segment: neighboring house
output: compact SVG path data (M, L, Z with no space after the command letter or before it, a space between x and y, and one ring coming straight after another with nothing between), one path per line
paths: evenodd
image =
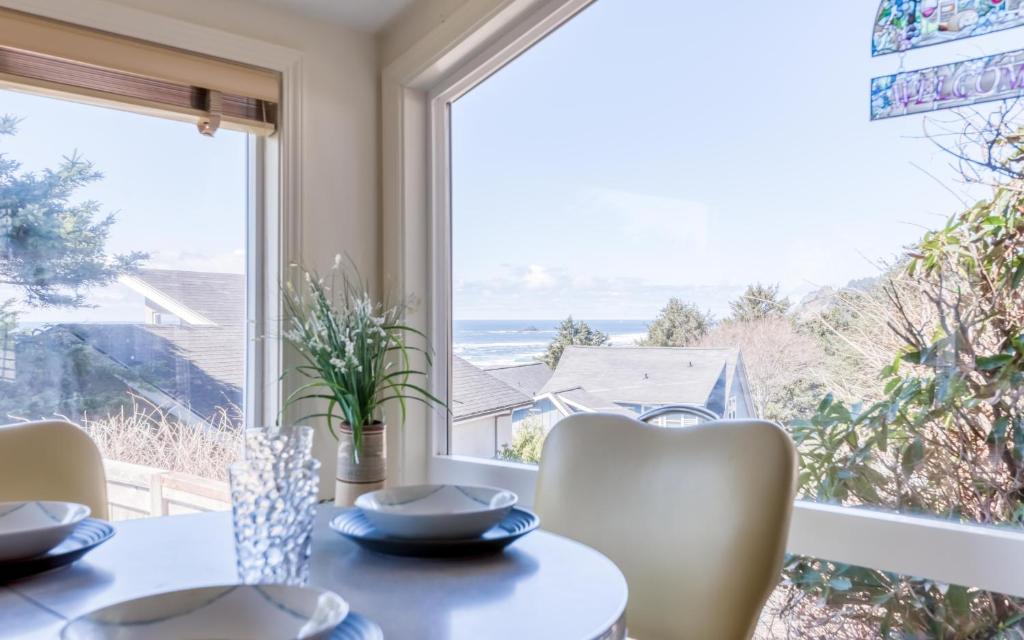
M60 326L129 372L124 381L132 390L180 419L192 422L215 420L220 412L241 410L245 370L245 275L171 270L144 269L121 279L121 283L144 297L145 317L143 324L80 324Z
M513 412L529 408L532 403L532 396L513 385L457 356L452 357L452 378L453 382L451 404L453 434L450 454L491 458L505 445L512 442Z
M545 363L537 362L529 364L512 365L486 368L486 372L524 393L535 400L533 404L513 410L512 418L513 425L517 425L530 416L544 416L544 410L537 405L536 398L551 377L553 372ZM545 425L549 428L553 425Z
M700 409L684 413L675 413L656 419L656 424L682 426L717 417L740 418L755 415L744 365L739 350L647 347L593 347L571 346L566 348L554 372L542 363L481 369L458 357L453 357L453 436L451 440L453 454L489 458L500 452L502 445L511 443L514 430L526 419L537 420L546 430L568 415L581 412L611 412L634 417L647 411L669 405L690 405Z
M499 379L513 387L532 397L538 394L552 376L553 372L545 363L537 362L536 363L490 367L484 369L488 374Z
M564 416L580 412L612 412L635 416L651 409L674 404L699 405L722 419L755 416L744 365L739 350L659 347L601 347L569 346L565 350L554 373L534 398L534 412L548 428ZM691 424L684 419L681 424Z

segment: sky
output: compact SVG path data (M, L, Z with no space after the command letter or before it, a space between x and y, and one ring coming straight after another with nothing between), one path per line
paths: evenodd
M691 301L721 317L746 284L757 281L774 284L794 303L816 288L873 275L922 234L982 195L955 182L949 158L923 136L924 115L869 122L869 79L898 71L900 55L871 58L871 30L879 1L698 3L673 0L600 0L454 103L452 108L453 302L455 319L606 318L651 319L672 295ZM907 70L1020 48L1020 28L908 52L902 62Z
M673 0L600 0L460 99L452 107L454 315L456 319L551 319L570 315L592 319L651 319L672 295L695 303L720 317L728 313L728 303L750 282L776 283L793 303L814 289L876 274L879 265L962 207L947 157L921 136L925 116L869 122L869 78L897 71L900 56L870 57L871 30L878 0L788 3L696 3ZM33 172L54 165L76 149L106 176L80 193L118 216L109 243L110 252L147 251L149 267L242 272L244 253L246 170L244 134L222 130L212 139L197 134L194 125L0 89L0 112L22 118L17 135L0 137L0 151ZM22 321L140 321L142 298L118 285L90 292L90 308L80 310L22 309ZM902 61L907 70L1019 48L1020 28L909 52ZM18 293L0 287L0 301Z
M200 135L195 125L101 107L0 89L0 113L21 118L15 136L0 136L0 153L21 163L21 170L34 172L57 167L63 158L77 152L103 173L103 178L76 193L75 200L93 199L102 204L101 211L117 216L106 248L112 254L142 251L150 254L143 267L242 273L244 268L246 205L246 134L222 129L212 138ZM76 310L19 307L21 322L143 321L143 298L119 284L89 291L87 308ZM19 291L0 286L0 301L18 297Z

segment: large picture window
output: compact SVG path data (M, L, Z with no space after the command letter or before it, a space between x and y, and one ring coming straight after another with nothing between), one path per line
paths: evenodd
M900 514L889 522L902 545L945 523L984 549L990 540L1020 540L1024 406L1021 402L1021 226L1020 105L1011 101L876 122L868 120L869 79L892 72L902 61L872 57L862 28L875 6L744 6L742 19L726 19L716 10L662 1L642 13L625 1L603 0L527 48L489 59L435 93L436 162L440 179L434 238L452 239L437 250L442 309L448 328L450 416L438 441L437 478L526 479L540 458L544 437L561 418L577 412L616 412L674 428L721 418L763 417L786 425L802 453L796 538L821 513L800 504L827 503L832 521L850 530L846 554L871 558L855 539L872 513ZM759 633L765 639L825 629L830 637L995 637L1020 624L1024 601L975 586L793 554ZM909 53L901 64L920 67L1017 48L1010 33L1002 33ZM922 574L975 575L955 558L936 557L922 565ZM864 534L861 546L881 543Z
M252 216L249 194L251 134L222 129L213 137L199 135L194 124L9 90L0 90L0 422L62 417L81 425L99 446L107 471L113 519L227 507L226 465L239 454L240 433L246 419L247 355L254 333L247 319L247 257L251 249L247 232Z

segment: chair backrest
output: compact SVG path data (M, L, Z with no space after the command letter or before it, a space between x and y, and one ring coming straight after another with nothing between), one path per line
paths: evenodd
M626 620L630 636L640 639L738 639L751 637L763 604L779 579L796 480L796 451L786 431L771 422L749 420L718 421L676 429L648 425L625 416L609 414L575 414L564 419L551 430L543 447L535 505L545 529L573 538L604 553L624 572L630 591Z
M108 511L105 473L99 450L87 434L77 426L65 421L38 421L0 426L0 501L37 500L55 500L81 503L90 506L92 517L108 519Z

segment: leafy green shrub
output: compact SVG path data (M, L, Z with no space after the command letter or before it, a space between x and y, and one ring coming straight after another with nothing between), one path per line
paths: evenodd
M899 345L879 374L877 401L849 404L826 395L811 419L790 424L801 453L800 490L805 498L853 506L872 506L894 511L938 515L949 520L1018 527L1024 524L1024 346L1024 183L1016 181L996 189L993 197L952 218L942 229L927 233L910 252L906 267L878 284L890 307L889 326ZM791 558L784 573L796 600L807 595L830 607L843 607L849 618L865 622L886 637L973 638L1005 637L1024 617L1024 601L980 590L810 559Z
M523 420L515 431L511 445L503 444L497 458L510 461L535 464L539 463L543 444L546 437L546 430L539 419L533 417Z

